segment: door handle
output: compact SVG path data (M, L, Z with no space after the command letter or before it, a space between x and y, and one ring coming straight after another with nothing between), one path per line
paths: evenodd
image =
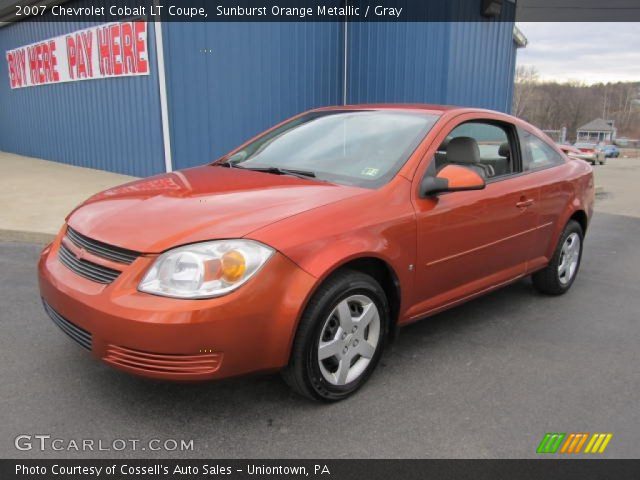
M534 204L534 200L532 199L525 199L527 200L522 200L516 203L516 207L522 209L532 206Z

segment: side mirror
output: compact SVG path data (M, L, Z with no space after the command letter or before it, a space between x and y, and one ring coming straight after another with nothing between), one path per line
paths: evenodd
M443 192L448 192L485 189L486 184L484 178L478 173L470 168L458 165L447 165L435 176L426 176L422 181L420 188L420 196L425 197Z

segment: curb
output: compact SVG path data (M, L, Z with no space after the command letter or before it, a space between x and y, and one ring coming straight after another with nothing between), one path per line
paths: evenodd
M7 242L17 242L32 243L44 245L49 243L55 239L56 235L43 232L27 231L20 230L0 229L0 241Z

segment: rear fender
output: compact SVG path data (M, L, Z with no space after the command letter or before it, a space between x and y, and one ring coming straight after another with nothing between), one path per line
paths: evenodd
M546 257L550 259L552 257L561 235L569 221L576 212L583 211L587 217L587 224L592 219L594 199L594 187L592 173L577 180L577 190L583 193L580 195L574 194L571 200L566 206L555 225L546 251Z

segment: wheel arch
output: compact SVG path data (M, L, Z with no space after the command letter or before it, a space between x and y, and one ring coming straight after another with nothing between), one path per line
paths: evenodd
M583 231L583 235L586 234L587 229L588 225L588 217L585 210L579 209L574 211L567 221L574 220L579 223Z
M397 275L393 267L384 260L378 257L368 256L352 259L342 264L336 269L332 273L347 269L361 272L370 276L376 280L385 292L390 309L389 338L392 339L395 335L400 311L401 301L401 286Z
M584 236L586 234L589 223L589 216L585 205L576 198L568 204L566 209L560 217L555 225L553 233L548 244L546 256L550 259L555 249L561 235L569 221L574 220L578 222L582 228Z
M402 303L402 289L400 280L393 266L386 260L373 254L362 254L364 255L354 257L346 258L335 264L324 273L318 280L307 300L302 311L304 311L309 301L317 291L329 278L338 273L347 270L353 270L370 276L378 282L386 294L390 309L389 338L391 341L395 336Z

